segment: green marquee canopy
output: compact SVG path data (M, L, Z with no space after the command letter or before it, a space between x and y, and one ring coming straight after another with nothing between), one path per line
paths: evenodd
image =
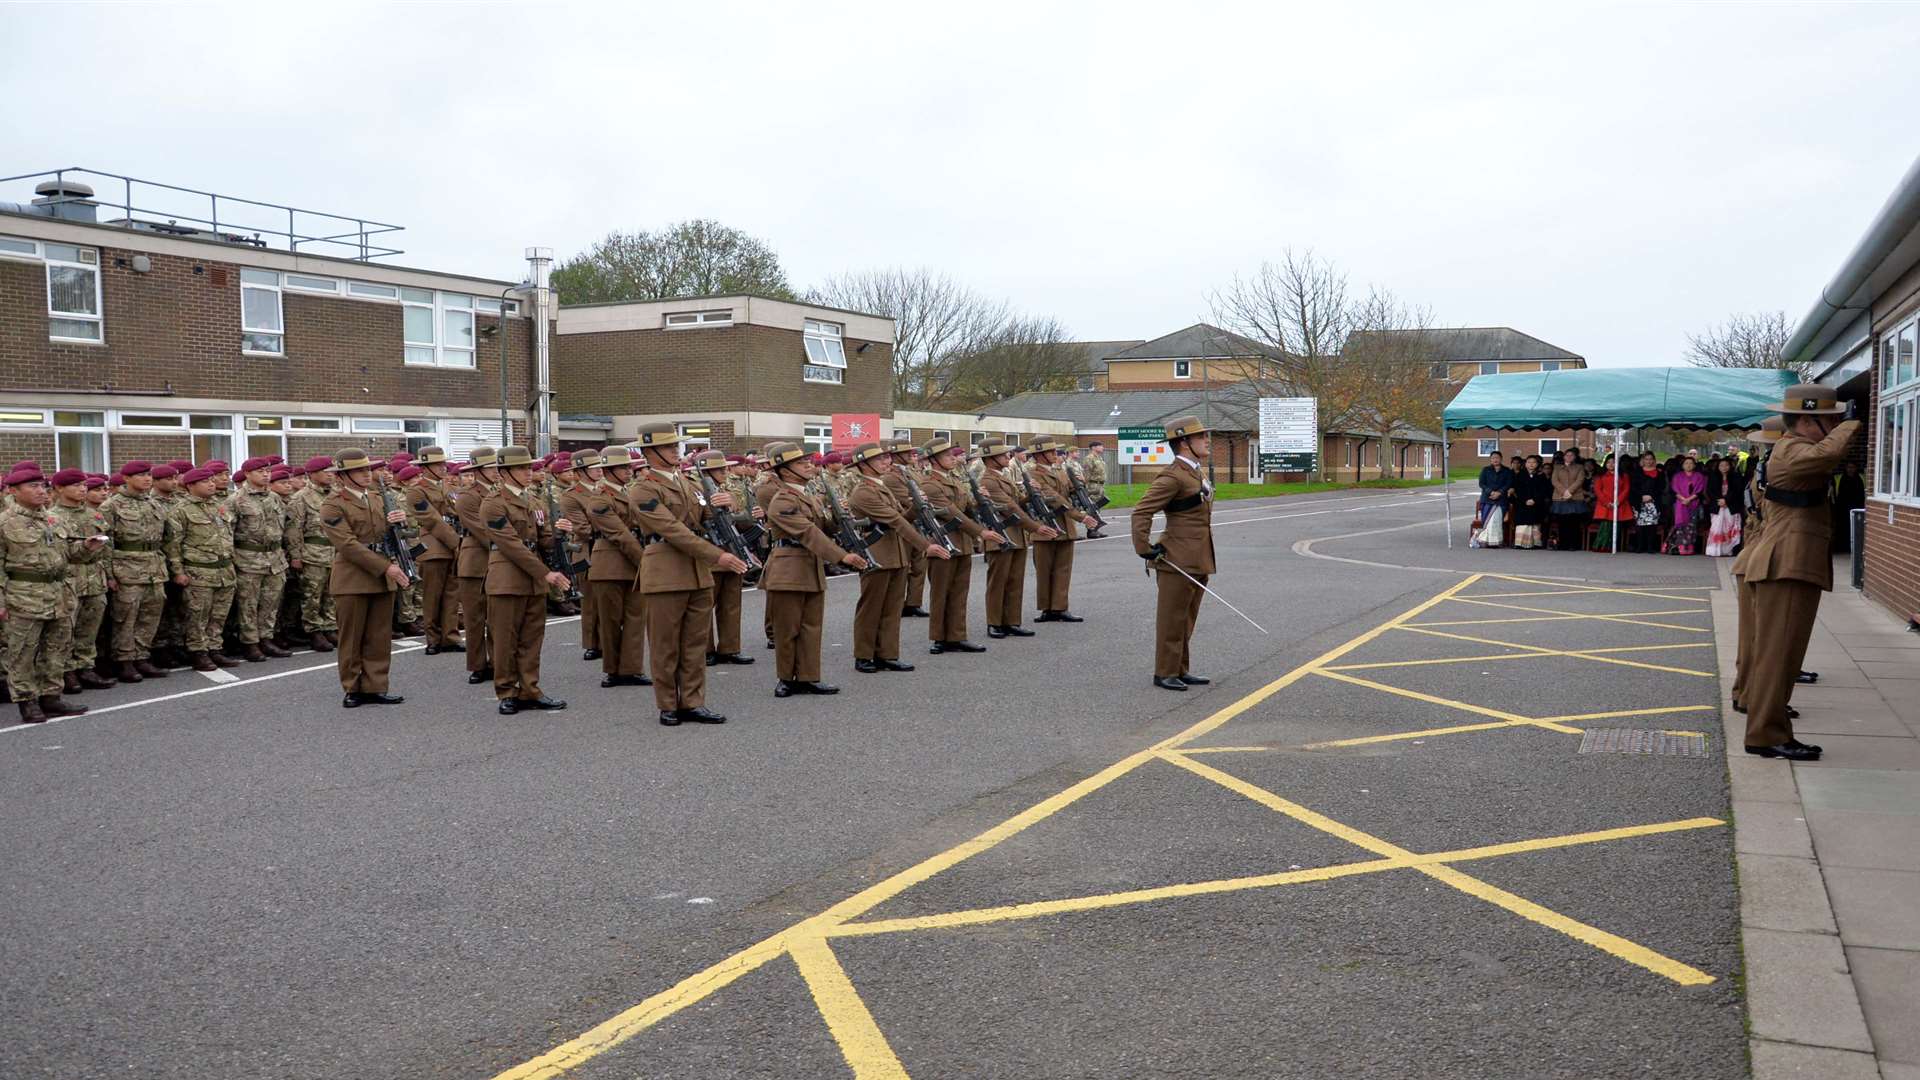
M1559 429L1660 427L1698 429L1749 429L1759 426L1798 378L1791 370L1678 367L1589 369L1475 376L1445 409L1443 422L1446 429Z

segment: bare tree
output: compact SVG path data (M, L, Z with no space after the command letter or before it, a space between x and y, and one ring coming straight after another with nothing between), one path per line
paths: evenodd
M1781 351L1790 336L1792 328L1783 310L1733 314L1724 324L1709 328L1704 334L1688 335L1687 361L1695 366L1729 368L1792 368L1804 378L1806 374L1805 365L1789 365L1781 356Z
M1007 320L980 349L962 358L954 370L954 378L943 399L950 408L970 408L1029 392L1071 390L1083 368L1081 351L1068 343L1066 328L1050 317L1018 317Z
M688 220L655 232L612 232L586 251L567 260L553 271L552 284L568 304L615 302L736 293L748 293L789 300L794 297L776 253L762 241L742 231L708 220Z

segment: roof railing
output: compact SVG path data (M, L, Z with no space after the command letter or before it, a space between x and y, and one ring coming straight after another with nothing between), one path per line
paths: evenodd
M99 179L109 182L97 186L101 191L118 186L121 197L117 202L102 193L78 198L56 194L49 203L83 202L123 211L122 219L108 223L130 229L187 235L206 232L225 242L270 246L263 237L272 237L290 251L319 248L317 253L366 261L401 254L404 250L376 242L374 238L401 231L405 227L350 215L329 213L156 182L114 173L73 166L0 178L0 183L53 180L62 187L70 180ZM141 202L167 199L165 193L188 196L186 211ZM276 219L284 213L286 227L248 223L240 219L258 216L264 210Z

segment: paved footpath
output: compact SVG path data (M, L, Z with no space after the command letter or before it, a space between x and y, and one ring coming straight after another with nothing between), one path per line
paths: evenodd
M1825 1080L1920 1080L1920 637L1849 586L1845 561L1835 564L1836 590L1824 598L1805 666L1819 673L1818 684L1797 686L1792 699L1801 712L1795 732L1826 750L1820 763L1800 764L1753 758L1740 751L1745 719L1728 708L1725 715L1741 892L1741 917L1750 1003L1753 1071L1756 1080L1803 1077ZM1729 587L1714 596L1714 617L1725 686L1731 685L1735 604Z

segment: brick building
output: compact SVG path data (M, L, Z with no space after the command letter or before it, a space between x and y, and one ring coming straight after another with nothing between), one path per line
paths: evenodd
M1863 585L1865 593L1911 623L1920 622L1920 361L1920 181L1920 162L1916 160L1782 349L1783 361L1803 366L1815 381L1836 388L1844 400L1854 401L1867 426L1867 438L1855 444L1854 460L1863 467L1866 491Z
M143 214L137 206L107 205L71 172L39 185L32 203L0 202L0 456L105 473L130 458L238 461L250 455L278 454L294 461L357 444L379 453L436 442L453 448L500 439L503 399L517 434L525 436L535 357L531 299L511 282L393 265L308 251L327 244L288 232L273 238L300 251L268 247L265 240ZM372 248L362 230L356 249Z
M1258 342L1206 323L1197 324L1115 351L1102 351L1105 370L1103 389L1188 391L1201 386L1218 386L1257 377L1271 379L1281 377L1280 365ZM1083 343L1092 346L1123 344L1115 343Z

